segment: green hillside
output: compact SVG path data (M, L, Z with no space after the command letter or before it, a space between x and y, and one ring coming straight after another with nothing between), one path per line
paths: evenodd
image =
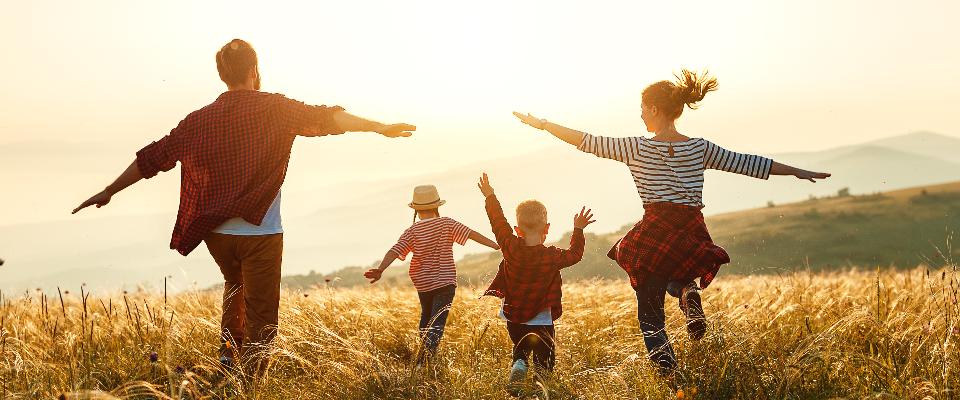
M951 260L960 259L960 246L951 246L951 238L960 228L960 182L865 195L847 195L840 193L836 196L717 215L707 218L707 224L715 241L730 253L732 262L723 268L723 273L772 273L804 268L815 270L854 266L873 268L877 266L909 268L922 264L940 266ZM612 244L630 228L631 223L617 232L605 234L587 234L587 243L583 262L562 272L566 280L600 277L611 278L624 277L623 272L605 256ZM491 279L501 258L498 252L467 255L457 263L459 279L465 283L484 284ZM292 287L332 284L338 286L350 286L366 282L362 276L363 267L349 267L328 275L315 274L284 277L284 283ZM408 284L405 266L395 265L385 275L385 284ZM569 234L558 243L565 247L569 240Z

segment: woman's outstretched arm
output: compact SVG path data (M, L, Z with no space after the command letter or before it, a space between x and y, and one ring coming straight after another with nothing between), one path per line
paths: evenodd
M556 124L549 122L544 119L537 118L528 113L526 115L516 112L512 113L522 122L530 126L541 130L545 130L561 140L574 146L579 146L583 140L585 133Z
M791 175L801 179L808 180L812 182L816 182L816 179L824 179L831 176L831 173L815 172L801 169L774 161L773 160L770 170L770 175Z

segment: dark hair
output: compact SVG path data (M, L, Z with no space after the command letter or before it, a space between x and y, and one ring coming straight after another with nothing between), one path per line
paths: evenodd
M717 89L717 80L705 71L701 74L683 69L679 75L675 74L676 82L662 81L650 85L642 91L642 102L651 106L655 106L669 117L676 119L682 114L684 105L692 109L697 109L697 103L703 99L707 93Z
M243 84L247 79L250 69L256 67L258 62L256 53L252 46L247 42L240 39L233 39L219 50L216 55L216 63L220 78L225 83L230 86Z

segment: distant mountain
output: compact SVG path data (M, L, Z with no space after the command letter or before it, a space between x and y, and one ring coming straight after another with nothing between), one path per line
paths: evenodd
M482 171L489 173L508 215L517 202L534 197L546 203L553 230L548 240L555 241L570 228L573 213L583 205L594 208L599 222L591 226L591 232L611 232L642 217L642 205L624 165L584 154L568 146L559 145L535 153L452 168L433 174L409 178L377 179L326 186L308 186L304 182L288 183L284 190L285 273L330 272L347 265L367 265L379 258L411 221L412 211L406 207L413 186L423 183L436 184L447 203L441 211L488 235L489 229L475 183ZM117 199L110 212L137 204L156 204L162 215L98 218L91 212L74 219L33 224L0 225L0 254L7 262L0 270L0 289L57 285L55 274L66 274L71 270L104 271L84 275L107 286L135 280L162 281L163 276L175 274L183 285L216 283L219 272L202 246L186 259L167 249L175 212L178 174L174 172L154 179ZM767 181L708 170L705 188L705 214L710 215L834 194L844 187L859 195L960 180L960 138L927 133L915 133L816 152L773 154L774 159L800 167L834 173L830 179L813 184L790 177L772 177ZM66 164L60 171L36 175L21 192L30 193L30 188L54 186L72 195L50 198L7 196L5 206L28 213L40 204L55 204L64 218L88 188L79 186ZM109 151L111 171L132 159L131 153ZM298 170L320 169L321 161L303 157L296 160ZM294 204L317 204L311 213L291 213L289 207ZM475 244L455 248L458 257L485 249ZM16 167L0 157L0 179ZM93 148L83 148L84 156L107 157ZM26 154L43 146L16 148ZM105 185L112 176L98 176Z
M956 153L956 149L960 148L960 138L929 132L922 131L907 134L884 138L857 145L843 146L820 151L808 152L791 152L776 154L779 159L801 163L815 163L845 155L864 147L879 147L931 158L936 158L946 162L960 163L960 154Z
M960 163L960 152L955 151L960 147L960 138L930 132L922 131L904 135L891 137L867 143L871 145L889 148L925 156L938 158L947 161L955 163Z
M730 252L732 262L722 268L721 273L775 273L807 268L815 270L854 267L869 268L894 266L904 268L911 268L921 264L937 267L960 260L960 247L951 246L951 237L960 230L960 182L867 195L845 195L722 214L706 218L713 240ZM561 272L565 280L600 278L625 278L624 272L606 256L606 252L629 229L629 225L611 234L588 234L584 257L580 263ZM458 278L462 283L485 284L490 282L502 257L498 251L467 255L457 262ZM351 286L365 284L362 274L364 267L350 267L333 273L285 276L284 283L289 287L308 287L319 285ZM388 269L383 280L385 284L409 285L405 266L399 265ZM555 244L565 247L569 244L569 233Z

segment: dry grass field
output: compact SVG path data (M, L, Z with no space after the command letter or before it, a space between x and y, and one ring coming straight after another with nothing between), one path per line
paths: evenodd
M111 295L72 292L50 297L39 293L3 294L0 375L3 398L242 399L377 399L400 398L435 399L504 399L511 347L502 322L495 318L497 299L478 298L479 288L460 287L437 360L423 369L414 369L411 360L418 348L415 330L419 309L414 291L406 287L376 287L348 288L323 287L305 291L286 291L282 300L280 335L266 376L248 380L219 369L216 357L220 293L213 291L186 292L165 299L163 292L118 293ZM635 298L626 281L581 281L564 286L564 314L558 325L558 368L552 379L529 385L528 397L559 399L703 399L726 398L757 399L867 398L960 399L960 312L956 266L944 270L804 272L781 276L722 276L704 295L710 326L708 337L696 344L687 339L677 304L668 298L668 328L679 357L679 370L669 379L657 376L647 361L636 318Z

